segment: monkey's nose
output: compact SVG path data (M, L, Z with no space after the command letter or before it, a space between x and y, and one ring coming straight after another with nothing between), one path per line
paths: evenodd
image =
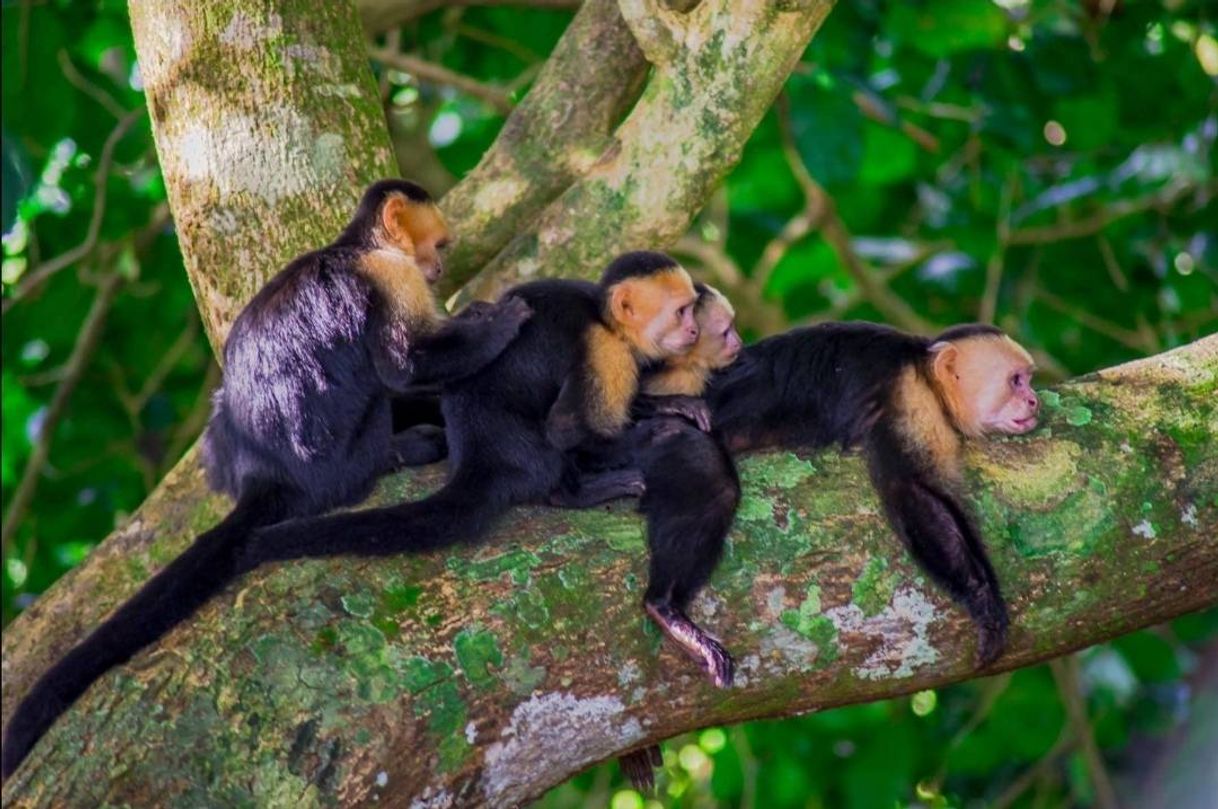
M1027 401L1027 403L1032 413L1038 412L1040 403L1038 397L1034 396L1030 396Z

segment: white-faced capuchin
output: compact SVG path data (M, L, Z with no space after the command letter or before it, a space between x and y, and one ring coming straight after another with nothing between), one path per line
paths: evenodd
M440 252L448 241L448 227L424 189L404 180L385 180L369 186L350 224L332 244L293 260L255 295L235 320L224 349L224 375L204 438L203 459L211 486L237 500L231 514L198 539L36 682L8 723L3 749L2 773L7 778L52 723L102 674L125 661L189 616L237 574L237 554L254 528L290 517L311 515L364 499L379 476L398 467L433 462L446 454L442 430L424 427L393 435L387 395L412 385L451 382L480 370L513 340L530 314L527 304L515 299L473 318L441 320L429 285L442 273Z
M534 314L511 345L479 373L443 387L441 402L450 455L450 477L444 488L418 502L305 520L292 520L259 531L246 549L245 568L267 561L346 554L372 556L425 551L481 538L495 519L514 504L543 503L580 507L642 492L641 475L634 469L581 474L569 454L550 440L553 434L578 442L586 436L610 436L628 423L631 403L637 392L640 365L686 352L699 338L693 311L696 293L687 272L662 253L636 252L623 255L609 265L598 284L569 280L543 280L514 287L500 302L523 301Z
M961 492L961 440L990 433L1022 434L1036 427L1039 401L1030 384L1035 367L1028 352L996 328L980 325L957 326L929 339L866 323L833 323L795 330L760 341L746 349L738 361L713 379L706 395L715 426L733 452L771 446L820 448L835 444L844 450L862 446L872 478L890 523L917 562L969 613L978 628L977 665L984 668L996 660L1005 646L1008 616L996 577Z
M695 315L701 335L691 351L671 359L645 376L635 409L641 418L620 441L626 453L611 464L637 467L643 475L645 491L639 509L646 514L649 552L649 577L643 600L645 610L669 637L704 670L715 685L728 688L733 680L733 661L727 649L689 617L686 610L718 564L740 500L740 487L735 464L716 433L708 432L709 416L701 397L712 374L734 362L743 345L734 325L735 312L730 302L714 288L699 284ZM658 746L652 746L621 756L618 763L637 789L647 792L654 784L654 768L661 760ZM670 406L676 396L691 400L682 417L665 414L682 412Z

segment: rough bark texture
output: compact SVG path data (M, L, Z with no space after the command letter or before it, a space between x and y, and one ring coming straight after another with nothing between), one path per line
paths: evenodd
M493 297L512 283L544 276L597 276L608 257L627 249L667 247L682 235L716 186L738 160L747 139L768 108L812 36L832 8L831 0L740 2L733 0L703 0L687 14L669 10L655 0L622 0L622 12L654 69L641 98L615 133L613 141L588 172L541 213L535 224L520 232L462 292L462 299Z
M475 169L444 197L441 205L457 236L446 262L448 271L439 288L442 296L456 291L532 221L536 215L593 165L611 142L611 133L639 92L648 65L622 18L615 0L590 0L573 19L522 103L512 112L496 140Z
M311 3L306 0L236 1L199 4L185 0L131 0L130 13L158 153L187 270L213 347L222 346L228 326L246 300L289 259L334 238L368 182L395 174L395 162L356 15L348 3Z
M967 619L918 573L882 520L858 458L780 453L744 459L745 494L728 553L694 613L725 640L741 662L737 688L716 691L650 627L638 606L646 563L641 521L625 507L585 512L519 510L480 547L416 558L303 562L260 571L236 585L159 645L105 678L54 728L4 790L5 805L276 805L503 806L523 801L596 761L691 728L794 713L896 695L972 677L973 632ZM1167 354L1083 378L1045 392L1045 424L1026 437L979 444L968 453L971 490L994 561L1013 608L1011 647L996 669L1017 668L1218 602L1218 340L1217 336ZM5 641L6 704L41 668L224 510L221 498L203 497L199 474L185 466L167 480L169 498L138 513L130 525L16 622ZM417 497L439 480L434 470L383 481L373 503Z

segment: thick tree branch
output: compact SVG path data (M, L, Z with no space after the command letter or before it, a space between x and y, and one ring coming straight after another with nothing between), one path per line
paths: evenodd
M642 524L629 508L576 512L536 509L514 512L482 547L412 558L302 562L257 571L204 609L196 619L100 682L60 721L4 790L8 806L173 801L188 795L217 806L234 790L263 804L288 794L324 804L436 802L440 805L509 805L525 800L598 760L694 728L883 698L972 677L973 631L966 617L920 574L887 530L858 458L780 453L744 459L745 494L728 553L695 611L739 656L739 685L718 691L651 629L638 605L645 572ZM1046 424L1027 437L977 445L968 455L972 497L1013 612L1011 646L995 670L1026 665L1218 602L1218 336L1173 352L1073 381L1046 393ZM5 638L6 704L44 666L227 507L220 498L202 497L199 473L182 465L167 480L167 493L15 622ZM413 498L439 481L435 472L385 481L374 502Z
M612 255L627 249L664 247L677 241L715 187L737 161L746 140L771 103L814 32L833 6L828 0L809 3L809 8L789 11L772 1L741 5L730 0L705 0L682 17L684 45L653 71L644 94L615 133L614 141L586 174L543 211L535 223L517 235L462 293L463 297L492 297L512 283L539 276L570 275L594 277Z
M444 297L456 291L579 177L589 170L608 146L613 129L637 97L648 65L618 11L616 0L589 0L577 13L549 57L527 95L508 118L497 139L478 164L440 202L456 236L439 289Z

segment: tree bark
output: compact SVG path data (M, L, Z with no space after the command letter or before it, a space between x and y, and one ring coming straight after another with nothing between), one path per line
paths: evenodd
M368 182L395 174L395 161L357 18L349 3L312 3L305 0L234 0L220 5L179 0L131 0L130 15L159 159L187 270L211 342L219 355L228 327L245 302L291 258L328 242L341 230Z
M659 0L620 0L622 13L654 70L640 99L616 131L613 141L587 173L540 213L536 221L520 231L462 292L460 299L491 298L513 283L544 276L596 277L609 257L630 249L668 247L683 234L710 194L739 159L744 144L772 102L813 35L833 7L833 0L769 1L742 4L733 0L703 0L687 12L674 11Z
M581 512L519 510L479 548L413 558L303 562L270 568L248 577L159 644L104 678L56 725L4 790L4 805L355 805L510 805L537 793L593 762L690 728L880 698L971 676L972 632L965 617L923 579L887 531L858 460L778 453L744 461L745 496L727 557L699 605L699 617L725 639L740 661L740 686L717 692L650 627L638 607L646 564L641 522L626 508ZM1218 535L1218 337L1184 349L1067 384L1046 395L1046 425L1030 436L977 447L970 457L976 504L1015 613L1011 648L1000 667L1018 667L1216 602ZM228 11L137 1L131 10L157 141L191 279L215 345L240 305L286 258L332 238L365 182L392 171L392 159L351 13L309 4L235 2ZM230 507L226 499L208 494L192 451L128 523L10 625L2 640L5 716L35 677ZM695 144L686 164L672 165L671 127L647 112L660 134L649 159L637 108L600 165L573 183L546 213L538 251L586 274L622 245L608 237L583 250L552 228L566 221L578 234L620 228L638 238L649 212L668 230L700 205L696 164L721 173L754 105L749 101L716 152ZM676 98L665 66L689 57L683 47L735 64L747 21L780 46L754 67L752 80L775 86L819 20L803 10L756 12L752 6L727 28L654 29L636 12L633 25L659 69L640 107ZM370 505L416 498L439 483L440 469L383 480ZM620 211L612 194L591 205L607 176L628 178ZM687 34L672 48L672 31L721 31L714 49ZM724 20L712 3L689 19ZM512 246L501 268L525 268ZM779 18L805 26L794 33L775 30ZM689 109L710 109L694 95Z
M6 806L129 803L137 805L275 805L289 799L302 805L501 806L523 802L598 760L695 728L802 712L898 695L972 677L974 637L968 618L922 576L887 529L858 458L778 453L743 460L744 498L726 557L695 609L696 617L726 640L740 662L737 687L716 691L648 625L639 606L646 560L642 523L627 507L582 512L521 508L480 547L418 557L297 562L260 570L243 580L151 650L106 677L60 720L4 789ZM967 458L974 504L1014 614L1010 648L993 671L1023 666L1218 602L1218 337L1045 391L1045 424L1029 436L975 445ZM129 526L17 621L5 641L6 689L20 693L43 666L75 639L55 613L66 610L77 629L91 624L223 511L221 498L201 496L202 482L194 470L172 474L167 484L178 510L142 510ZM371 504L417 498L440 480L436 470L384 480ZM138 543L156 526L152 547Z

